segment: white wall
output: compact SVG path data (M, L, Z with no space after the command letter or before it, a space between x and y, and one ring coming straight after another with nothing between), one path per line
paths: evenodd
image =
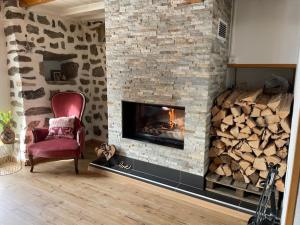
M300 133L300 127L298 127L300 116L300 53L299 51L298 65L296 75L294 90L294 101L291 131L291 133L288 158L287 169L286 179L285 184L285 192L283 202L283 206L281 219L281 225L285 224L286 220L287 206L288 205L289 193L290 188L293 182L292 179L292 166L296 163L300 163L294 161L296 149L296 145L297 135L299 131ZM300 223L295 223L295 225L297 225ZM299 206L299 201L298 204Z
M4 33L3 23L3 19L4 18L0 17L0 111L6 111L10 110L10 92L9 79L7 67L7 61L6 52L7 54L6 45L6 39Z
M235 0L235 12L232 36L232 49L231 56L236 61L230 63L247 63L254 64L258 63L265 64L297 64L298 50L300 43L300 0Z

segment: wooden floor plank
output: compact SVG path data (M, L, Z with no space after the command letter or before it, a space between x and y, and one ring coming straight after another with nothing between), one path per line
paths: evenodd
M0 177L0 225L17 225L22 224L27 225L91 225L95 224L112 225L242 225L246 224L247 216L241 214L241 219L236 215L230 215L233 211L221 213L215 210L220 207L209 203L206 208L202 201L188 196L178 195L174 196L171 191L164 192L158 187L118 175L96 174L87 170L88 164L94 156L89 155L85 160L80 160L80 175L75 175L72 160L45 163L37 165L33 174L29 173L29 168L25 167L21 172L12 175Z

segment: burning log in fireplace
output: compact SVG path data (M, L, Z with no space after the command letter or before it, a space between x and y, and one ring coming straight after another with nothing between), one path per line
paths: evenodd
M173 108L166 107L162 107L163 111L159 111L155 114L150 117L148 117L147 122L142 128L140 132L151 135L156 136L162 136L168 138L172 138L180 140L184 140L184 118L182 114L177 110ZM164 111L166 111L169 113L164 113ZM166 118L166 115L168 115L168 118Z
M286 172L286 160L288 152L288 147L290 135L290 121L289 117L293 98L293 94L283 93L275 95L268 95L264 94L262 89L253 91L244 91L240 90L226 91L217 98L214 106L211 111L212 115L212 127L211 131L212 139L212 145L209 151L209 156L211 160L209 170L221 176L233 177L233 179L238 181L253 184L260 188L260 182L265 179L268 173L266 165L271 163L280 165L276 183L276 186L279 191L284 191L284 185L283 178Z
M184 145L185 121L185 108L183 107L175 106L159 105L140 103L122 101L122 118L123 138L129 138L141 141L150 142L157 144L183 149Z

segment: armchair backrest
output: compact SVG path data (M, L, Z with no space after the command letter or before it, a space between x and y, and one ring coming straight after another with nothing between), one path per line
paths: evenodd
M81 122L85 106L85 98L83 94L82 93L72 92L62 92L55 94L52 98L51 103L54 116L55 117L65 117L74 116L78 118Z

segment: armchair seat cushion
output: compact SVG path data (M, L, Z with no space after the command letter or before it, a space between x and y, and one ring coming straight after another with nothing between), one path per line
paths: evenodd
M80 153L79 145L75 139L65 139L59 138L61 139L55 139L47 140L30 145L28 149L28 154L35 157L48 158L70 158L79 157Z

